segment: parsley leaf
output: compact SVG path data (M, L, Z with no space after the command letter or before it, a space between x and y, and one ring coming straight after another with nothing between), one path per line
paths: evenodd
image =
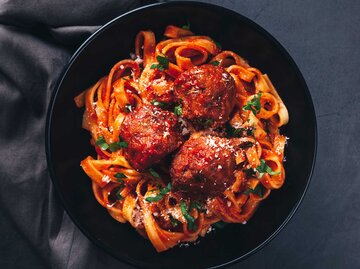
M210 63L210 64L214 66L217 66L221 63L218 61L214 61Z
M120 188L116 193L116 198L119 200L125 199L124 198L121 194L121 192L123 188Z
M158 64L152 64L150 68L153 69L157 69L161 71L167 70L169 66L169 59L165 56L158 55L156 58L157 58Z
M125 148L128 147L128 143L121 140L120 136L119 138L119 141L117 142L111 143L109 146L109 148L111 152L115 152L121 148Z
M236 128L231 125L228 123L226 123L225 127L225 131L228 137L236 137L249 136L253 136L255 128L252 126L245 128Z
M101 149L106 150L110 147L109 146L106 142L103 136L102 136L98 138L95 143L97 144L95 145L98 145Z
M160 192L155 196L153 196L145 198L146 201L151 202L157 202L161 200L162 198L163 200L164 195L171 191L171 183L167 183L169 184L164 188L162 188L158 191Z
M126 178L128 177L124 174L119 172L120 173L117 173L113 176L118 179L124 178Z
M123 200L124 198L121 194L122 190L125 188L125 184L124 182L121 178L122 178L127 177L122 173L116 173L114 176L119 179L116 180L120 183L120 184L118 188L116 189L115 196L117 200ZM120 178L118 177L122 177Z
M217 48L221 50L222 48L221 44L215 40L213 39L211 40L214 42L217 47Z
M243 110L251 110L254 114L255 115L259 113L261 109L261 105L260 101L261 93L255 95L253 99L249 101L243 106Z
M249 136L254 136L255 128L254 126L251 126L246 129L246 134Z
M226 123L225 128L225 132L226 132L228 137L241 137L242 133L244 129L245 128L236 128L231 125L232 124Z
M178 116L182 115L182 109L181 105L177 105L179 106L175 106L174 109L174 113L177 117Z
M173 227L177 227L181 222L171 216L170 215L170 220L173 226Z
M153 104L152 105L158 106L162 108L165 108L167 105L167 103L159 101L158 101L155 99L149 103Z
M160 178L160 176L152 167L151 169L150 167L149 172L152 176L156 178Z
M204 212L206 211L202 203L201 203L197 201L193 201L190 203L189 210L190 211L194 208L198 210L200 212Z
M269 167L266 163L264 159L261 159L260 162L261 162L259 166L256 168L259 173L259 177L257 178L263 178L261 177L265 174L263 173L267 173L271 175L275 175L280 174L280 171L276 172L272 171L271 167Z
M207 127L211 125L212 121L211 119L206 119L204 123L204 126Z
M131 104L126 104L125 107L126 112L130 113L131 111L132 113L132 108Z
M252 142L248 141L244 142L243 143L238 146L243 149L251 147L254 145Z
M259 197L263 197L266 189L265 188L260 182L255 188L256 189L250 189L250 188L242 193L247 195L251 193L258 195Z
M190 30L190 22L187 18L187 24L182 26L182 29L189 30Z
M182 201L180 205L180 208L183 215L184 216L188 223L188 228L193 231L197 229L196 224L195 226L195 221L194 217L189 214L187 208L185 201Z
M110 151L113 152L114 152L120 149L120 148L117 142L113 142L115 143L111 143L109 146Z

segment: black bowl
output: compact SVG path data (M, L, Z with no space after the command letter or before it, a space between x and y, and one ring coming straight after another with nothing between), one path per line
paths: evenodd
M284 48L266 31L250 20L234 12L221 7L203 3L183 2L172 2L147 6L124 14L108 23L90 37L76 52L65 69L51 100L48 112L46 132L46 149L48 164L54 185L66 210L75 223L90 240L115 257L134 265L145 268L200 268L221 266L245 258L265 245L280 231L293 215L304 195L310 180L316 154L316 124L313 104L305 82L296 65ZM102 76L108 73L113 64L121 59L129 58L129 53L134 51L134 39L138 31L145 29L152 29L159 38L167 24L184 25L188 19L191 24L191 30L198 34L211 36L221 44L223 48L235 51L249 61L250 65L258 68L269 75L284 101L289 111L291 121L281 131L290 138L286 151L286 182L280 190L273 191L268 199L263 202L247 225L233 224L209 234L197 244L182 248L176 247L163 253L157 253L149 241L145 240L128 224L117 223L98 203L93 196L90 180L80 167L80 161L89 155L96 155L89 143L90 135L81 128L82 110L75 106L73 97L94 83Z

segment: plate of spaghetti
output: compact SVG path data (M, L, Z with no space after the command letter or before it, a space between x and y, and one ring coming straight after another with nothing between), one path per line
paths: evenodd
M89 38L74 55L60 79L49 108L47 127L47 155L51 176L65 208L76 224L91 240L117 258L143 268L198 268L222 266L248 256L264 245L277 234L295 212L308 186L314 162L316 147L316 125L311 98L301 74L292 60L280 44L259 26L238 14L220 7L206 4L185 2L151 5L125 14L108 23Z

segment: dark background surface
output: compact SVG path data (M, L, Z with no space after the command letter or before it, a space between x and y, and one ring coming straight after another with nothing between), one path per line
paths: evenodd
M132 268L109 256L86 239L63 211L50 182L45 159L44 140L45 115L49 99L59 75L73 52L91 33L108 20L144 2L140 1L89 1L64 1L60 2L12 0L0 2L0 154L2 158L0 164L0 268ZM245 0L241 1L204 1L218 4L236 11L253 20L274 36L286 49L298 65L307 83L313 98L318 121L318 151L316 165L311 184L303 202L292 220L275 239L256 254L229 268L360 268L360 176L359 169L360 146L357 136L360 132L359 122L360 76L358 69L360 62L360 1L263 1Z

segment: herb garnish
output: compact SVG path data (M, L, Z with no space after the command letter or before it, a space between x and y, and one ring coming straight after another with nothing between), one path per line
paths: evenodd
M196 209L200 212L204 212L206 211L202 203L201 203L197 201L193 201L190 203L189 210L190 211L195 208Z
M259 166L256 168L259 173L259 177L257 178L263 178L261 177L265 174L263 173L267 173L271 175L275 175L280 174L280 171L276 172L273 171L266 163L264 159L261 159L260 162L261 162Z
M221 63L218 61L214 61L210 63L210 64L214 66L217 66Z
M126 112L130 113L131 111L132 113L132 108L131 104L126 104L125 107Z
M118 200L121 200L125 198L121 195L121 192L124 188L125 187L124 182L123 180L119 178L119 179L117 180L120 184L119 188L116 193L115 195ZM120 175L122 178L126 177L125 175L121 173L116 173L118 174L114 174L116 175L114 176L118 178Z
M244 128L236 128L231 125L228 123L227 122L225 126L225 130L226 132L228 137L241 137L242 134L244 130Z
M221 44L215 40L213 39L211 40L214 42L217 47L217 48L221 50L222 48Z
M249 136L254 136L255 128L254 126L251 126L246 129L246 134Z
M151 105L162 107L160 108L165 108L167 105L167 103L159 101L158 101L155 99L149 103L153 104Z
M169 59L165 56L158 55L156 58L157 58L158 64L152 64L150 68L153 69L157 69L161 71L167 70L169 66Z
M152 167L151 169L150 167L149 172L152 176L156 178L160 178L160 176Z
M128 147L128 143L121 140L121 137L119 137L119 141L117 142L111 143L109 146L109 148L111 152L115 152L121 148L125 148Z
M182 29L186 30L190 30L190 22L187 18L187 24L182 26Z
M204 123L204 126L207 127L211 125L212 121L211 119L206 119Z
M195 226L195 221L194 217L189 214L187 208L185 201L182 201L180 205L181 211L186 220L187 220L188 224L188 228L193 231L197 229L196 224Z
M157 202L161 200L162 198L163 200L164 195L171 191L171 183L167 183L169 184L164 188L162 188L158 191L160 192L155 196L147 197L145 200L149 202Z
M254 144L252 142L248 141L244 142L243 143L238 146L243 149L252 147Z
M127 178L128 177L124 174L120 172L118 173L117 173L113 176L118 179L120 179L117 181L121 182L119 181L123 178Z
M236 128L231 125L228 123L227 122L225 126L225 130L226 132L228 137L241 137L246 135L249 136L253 136L255 128L252 126L250 126L246 128Z
M128 146L128 143L120 140L122 139L119 136L119 142L115 142L110 144L110 145L106 142L103 136L102 136L98 138L95 143L102 149L105 150L110 149L111 152L114 152L120 149Z
M119 200L125 199L124 198L121 194L121 192L123 188L120 188L116 193L116 198Z
M179 106L175 106L174 109L174 113L177 117L178 116L182 115L182 109L181 105L177 105Z
M96 140L95 144L96 142L96 146L97 144L101 149L106 150L110 147L109 146L106 142L103 136L101 136Z
M180 223L180 221L179 221L173 217L171 216L170 215L170 220L173 226L173 227L177 227Z
M253 99L249 101L243 106L243 110L251 110L254 114L255 115L259 113L261 108L260 97L261 97L261 93L255 95Z
M242 193L247 195L251 193L254 194L258 195L259 197L263 197L266 189L265 188L260 182L255 188L256 189L252 189L250 188Z

